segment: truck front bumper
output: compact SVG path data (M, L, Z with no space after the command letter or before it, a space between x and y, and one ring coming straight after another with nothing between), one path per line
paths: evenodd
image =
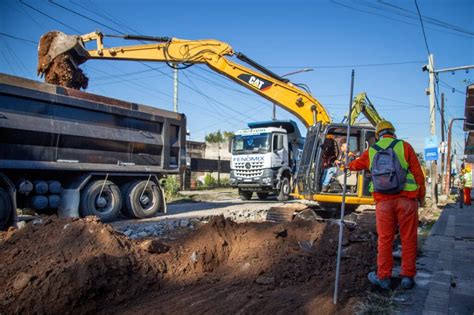
M248 178L236 177L232 170L230 176L230 183L231 187L236 188L242 189L242 190L258 192L259 191L270 191L276 189L276 179L273 170L269 169L265 169L262 175L258 177Z

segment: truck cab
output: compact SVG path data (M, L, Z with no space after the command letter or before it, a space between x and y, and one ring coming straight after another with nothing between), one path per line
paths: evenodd
M237 130L231 142L231 151L232 155L230 181L232 187L239 189L239 194L243 200L250 200L255 191L259 199L265 200L271 194L276 194L278 199L282 201L287 200L291 191L292 178L297 168L298 161L302 152L304 141L295 122L290 120L271 120L273 121L253 122L248 124L248 129Z

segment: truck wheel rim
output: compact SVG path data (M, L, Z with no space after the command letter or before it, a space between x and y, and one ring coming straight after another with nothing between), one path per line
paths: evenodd
M106 213L110 212L113 208L115 204L115 200L112 193L108 190L104 190L101 196L97 195L96 199L95 200L95 210L101 213Z
M156 199L154 196L153 191L151 188L147 187L144 192L142 196L138 196L138 203L142 210L144 211L148 211L153 210L156 204Z

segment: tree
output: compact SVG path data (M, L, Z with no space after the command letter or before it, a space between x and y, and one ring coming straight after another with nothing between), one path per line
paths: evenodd
M234 136L234 132L230 131L226 131L222 132L219 130L218 131L209 133L205 137L205 141L209 143L222 143L228 141L228 139Z
M233 136L234 138L235 133L232 131L224 131L223 133L225 141L226 140L230 140Z

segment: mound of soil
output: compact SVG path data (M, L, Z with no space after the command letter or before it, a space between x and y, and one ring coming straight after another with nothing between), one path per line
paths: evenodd
M50 50L54 50L59 49L54 47L55 39L58 35L59 32L52 31L54 32L49 32L41 37L38 50L38 74L44 75L45 82L69 88L78 89L86 89L88 85L88 78L78 66L77 62L79 61L78 56L74 56L74 51L66 52L57 56L51 60Z
M24 228L9 235L0 243L0 282L2 286L0 290L0 314L25 313L85 313L100 310L112 305L127 301L146 290L158 290L161 282L162 266L150 259L148 254L136 246L124 236L115 232L109 227L93 219L78 220L50 218L39 224L28 223Z
M4 285L0 290L0 313L24 312L57 313L82 313L89 312L112 313L277 313L309 312L328 313L352 313L353 302L364 293L367 287L366 275L375 262L375 244L373 233L357 230L345 230L340 283L340 302L336 308L332 303L333 286L335 274L338 224L303 221L279 224L271 223L250 223L238 224L222 217L213 217L210 222L193 232L163 243L155 238L136 243L95 220L85 219L70 220L53 219L37 225L30 223L25 228L10 234L0 243L1 281Z

